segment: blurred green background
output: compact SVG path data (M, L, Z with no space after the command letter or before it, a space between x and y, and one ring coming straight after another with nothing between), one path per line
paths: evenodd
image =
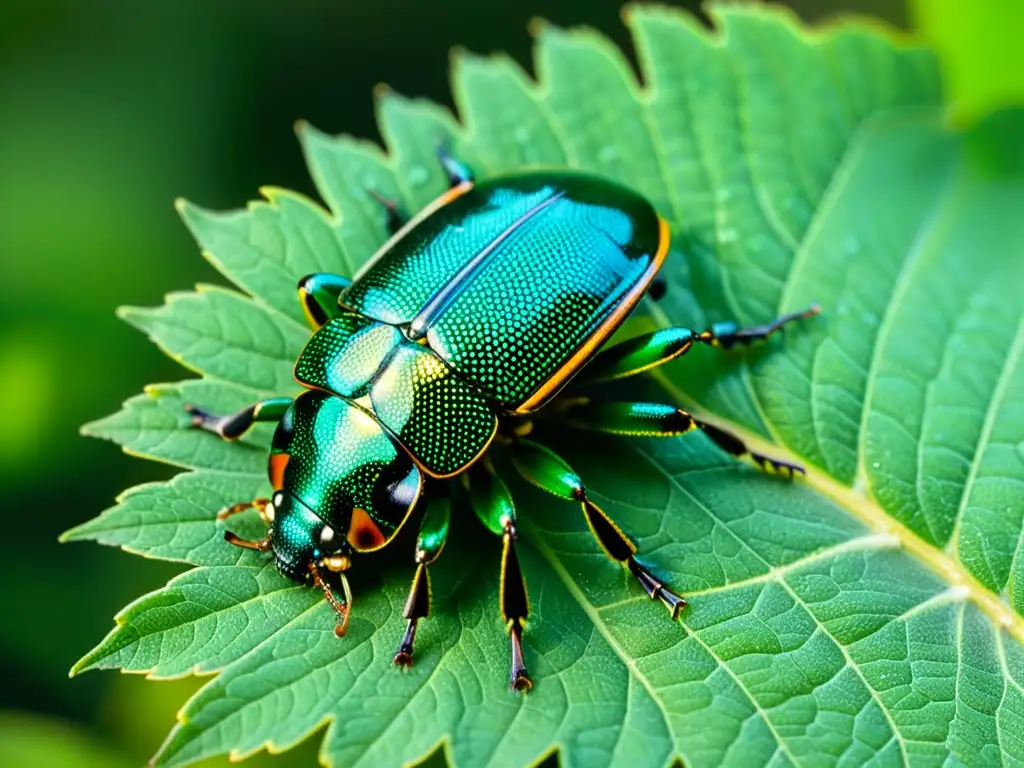
M110 630L115 612L136 597L163 584L179 568L90 544L57 545L60 532L101 512L128 486L169 476L171 469L125 456L115 446L78 437L79 424L110 413L148 382L182 379L186 373L112 314L118 304L157 304L168 291L219 278L201 257L171 205L179 194L210 208L240 207L266 183L314 194L291 127L301 117L324 130L377 139L370 89L381 80L405 95L421 95L451 105L447 82L448 50L457 43L481 53L502 49L530 67L529 19L539 15L561 25L584 23L601 29L629 51L629 39L619 19L620 0L372 0L216 1L8 0L0 6L0 401L6 405L0 449L0 479L6 524L0 575L0 765L138 766L151 756L174 722L174 713L200 681L149 683L141 677L94 672L69 681L67 669ZM904 28L909 14L902 0L795 0L789 3L808 20L848 10L879 16ZM312 765L316 740L283 757L258 756L251 764Z

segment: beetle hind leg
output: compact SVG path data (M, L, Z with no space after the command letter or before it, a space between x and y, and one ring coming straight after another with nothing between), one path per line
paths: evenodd
M579 383L592 383L615 380L635 375L669 362L685 354L697 343L728 350L738 345L746 345L768 338L790 323L816 315L821 309L816 305L801 312L785 315L767 324L741 329L733 322L717 323L702 331L679 326L665 328L618 343L599 352L580 373L578 379Z
M499 597L501 617L506 630L509 634L510 652L510 689L524 693L532 688L532 682L526 668L522 645L522 638L529 612L528 594L515 546L517 537L515 508L508 487L495 473L487 456L473 466L464 477L468 487L470 501L474 511L485 527L502 538L502 554Z
M547 448L531 441L519 440L512 444L512 461L518 472L528 481L546 491L566 500L580 503L589 528L606 555L626 568L652 600L657 600L663 604L673 620L677 619L681 611L687 604L686 600L657 578L636 557L637 547L604 511L589 498L581 479L563 460Z
M501 612L510 640L510 690L526 692L532 688L532 683L525 665L522 647L522 636L529 610L525 581L519 563L514 544L517 534L513 521L509 520L503 535L503 544L500 589Z
M797 473L806 474L802 466L770 457L753 451L738 437L729 432L697 419L685 410L661 403L631 402L591 403L585 398L578 398L560 414L560 418L570 426L583 430L597 431L624 436L643 437L671 437L685 434L699 428L720 448L737 458L748 456L762 471L770 471L793 478Z

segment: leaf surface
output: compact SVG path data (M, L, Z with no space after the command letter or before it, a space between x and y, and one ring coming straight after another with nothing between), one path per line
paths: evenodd
M134 488L106 513L67 534L196 566L118 615L116 629L75 668L117 667L158 676L219 672L187 705L156 761L177 766L215 754L287 749L327 722L321 757L331 765L397 764L418 759L443 742L453 765L524 765L557 748L564 764L662 766L678 756L688 765L986 765L1024 763L1024 394L1022 270L1024 185L1020 114L1000 113L965 134L944 129L934 57L857 22L810 32L776 9L716 8L714 33L675 12L638 6L628 16L646 86L641 87L622 54L596 32L538 27L536 84L507 58L457 57L452 77L463 128L437 106L381 91L377 110L388 151L302 126L299 136L327 211L280 190L245 210L220 215L182 204L184 218L212 262L252 298L218 289L175 295L159 310L126 310L125 317L204 379L154 387L86 430L137 454L193 470L165 483ZM457 520L446 553L432 569L433 609L417 636L417 664L405 674L392 667L413 556L400 542L355 568L356 607L348 637L336 640L330 610L314 592L285 581L257 554L223 544L216 510L265 491L266 427L232 446L188 428L183 402L227 412L268 394L292 394L291 365L307 337L292 291L298 277L317 270L351 273L383 242L385 214L371 190L415 211L445 187L432 150L443 139L484 176L536 164L568 164L613 176L646 193L672 224L675 246L665 267L669 295L649 312L660 323L698 327L728 318L750 325L819 302L822 315L762 347L740 352L698 349L659 372L655 394L739 430L759 449L807 464L808 478L789 485L720 454L701 434L657 442L549 436L658 573L691 601L681 623L672 623L599 551L576 508L515 485L524 531L521 558L533 604L525 645L535 689L524 698L507 691L507 642L496 607L500 543L473 521Z

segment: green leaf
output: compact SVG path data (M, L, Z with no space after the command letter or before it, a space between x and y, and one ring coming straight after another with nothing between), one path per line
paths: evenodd
M301 197L276 190L243 212L211 213L182 203L183 216L211 261L252 298L218 289L175 295L159 310L128 310L124 316L204 379L153 387L85 430L138 454L193 471L127 492L113 509L66 534L197 566L121 612L113 631L75 670L113 667L160 676L218 672L186 706L155 762L179 766L211 755L287 749L327 723L320 755L330 765L399 765L429 755L441 743L452 765L525 765L557 749L566 765L782 765L1020 764L1024 757L1024 362L1024 263L1024 113L999 112L964 134L944 129L934 56L859 22L810 32L778 9L715 7L713 33L677 12L639 6L627 13L645 84L642 88L621 53L596 32L537 26L537 84L507 58L456 54L452 81L462 126L438 106L379 90L377 110L388 151L299 125L300 139L329 215ZM535 689L525 697L507 691L508 642L496 608L500 542L474 522L453 520L453 539L432 571L433 610L418 632L416 667L404 673L392 667L412 565L411 533L354 567L355 608L348 636L338 641L330 609L316 593L280 578L260 554L229 548L214 517L224 505L265 493L266 427L234 445L189 428L184 402L226 412L268 394L292 393L291 364L307 337L292 291L298 277L318 269L351 273L383 243L385 216L371 189L414 211L446 186L432 153L447 141L484 176L529 165L567 164L614 176L646 193L672 224L675 245L664 269L670 293L647 315L662 324L758 323L819 301L823 314L764 346L739 352L699 349L661 370L644 395L684 403L714 422L736 429L758 450L808 465L808 477L790 484L729 459L700 434L663 441L539 435L566 457L658 574L691 601L681 623L672 623L600 552L577 508L515 485L524 532L520 554L533 605L525 645ZM248 514L232 527L255 536L260 522Z
M985 0L981 2L964 3L957 0L915 0L908 5L920 34L933 46L939 56L947 82L953 117L960 125L972 124L999 108L1024 106L1024 52L1019 44L1019 31L1024 23L1024 6L1012 0Z

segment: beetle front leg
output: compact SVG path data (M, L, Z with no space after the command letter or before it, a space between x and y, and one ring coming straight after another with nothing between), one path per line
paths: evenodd
M472 467L466 475L470 501L477 516L490 531L502 537L503 544L500 583L500 609L503 622L510 639L510 689L524 693L533 687L526 668L522 647L522 637L529 612L529 604L525 581L519 563L515 547L517 534L514 504L507 486L495 473L488 459L484 457Z
M450 187L454 188L466 183L471 183L474 179L474 175L469 167L450 154L444 146L438 146L437 155L439 160L448 177Z
M542 489L563 499L580 503L589 527L607 556L626 567L651 599L660 601L667 609L673 621L687 604L685 600L656 578L634 556L638 549L608 515L589 499L582 481L566 462L547 448L528 440L517 440L512 445L512 461L518 472L527 480Z
M340 314L339 299L340 295L351 281L344 277L330 273L312 273L300 279L297 287L300 304L307 321L313 330L317 330L329 321Z
M291 398L270 398L244 408L233 414L221 416L213 415L194 405L186 404L185 409L192 417L192 426L215 433L225 440L233 441L240 438L257 422L277 422L282 418L293 402Z
M272 503L270 499L266 498L257 498L252 501L246 502L240 502L224 508L217 513L217 521L223 521L232 516L252 509L256 509L262 521L269 527L273 521L271 515L270 508Z
M415 555L416 569L403 613L407 621L407 626L398 650L393 659L394 664L405 667L411 667L413 662L415 634L419 620L429 615L430 599L430 590L427 566L436 560L444 546L448 534L450 517L450 500L446 497L438 497L430 501L425 514L417 540Z
M389 235L394 235L403 227L408 220L408 216L400 209L397 202L371 189L369 192L387 211L385 225Z
M591 383L619 379L635 375L678 358L690 350L695 342L724 349L729 349L740 344L747 344L767 338L791 322L818 314L821 308L816 305L804 311L783 316L767 324L741 329L733 322L716 323L703 331L678 326L663 329L627 340L603 350L581 371L578 381Z
M795 473L805 474L804 467L779 460L751 451L741 439L730 433L696 418L685 410L659 403L634 402L624 403L592 403L581 397L560 414L561 419L574 428L635 437L665 437L678 436L699 428L720 448L738 458L748 456L763 470L772 470L793 477Z

